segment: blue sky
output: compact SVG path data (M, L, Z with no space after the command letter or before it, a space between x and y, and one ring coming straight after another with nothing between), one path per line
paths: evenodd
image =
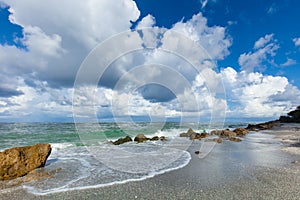
M135 119L149 119L164 120L169 119L206 120L216 115L220 118L233 119L273 119L300 105L300 28L298 20L300 16L300 1L294 0L243 1L235 0L151 0L122 0L117 4L108 0L94 0L78 3L67 0L43 3L38 1L15 2L0 0L0 121L72 121L74 116L76 120L89 121L105 121ZM82 75L86 66L81 62L95 58L89 55L98 53L102 62L109 57L109 53L117 55L121 45L136 47L143 50L128 52L118 57L107 67L96 85L89 80L76 85L76 80L82 76L82 80L90 79L86 74ZM203 63L201 70L196 69L184 60L162 50L172 50L176 53L197 63ZM117 40L116 34L121 34L129 30L127 42ZM206 55L201 54L193 55L200 47L205 49ZM199 47L191 48L187 44L192 40ZM110 46L103 51L103 44L106 40ZM98 68L90 68L95 70L89 76L96 74ZM156 46L150 50L146 46ZM182 42L175 43L176 38ZM184 35L185 39L176 33ZM137 66L142 66L140 71Z

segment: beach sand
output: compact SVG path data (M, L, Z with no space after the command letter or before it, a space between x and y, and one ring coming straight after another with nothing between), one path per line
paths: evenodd
M267 148L268 145L259 143L252 147L250 143L243 142L237 143L232 143L225 141L221 144L217 144L213 151L203 159L199 158L194 152L199 150L200 141L195 142L188 150L191 154L192 158L189 164L183 168L160 175L141 181L131 182L100 188L71 191L41 196L38 196L28 193L20 187L15 187L11 189L6 189L1 192L0 199L299 199L300 193L300 156L299 152L300 124L281 124L281 126L263 132L268 134L275 135L275 139L284 143L274 148ZM263 146L264 152L259 150Z

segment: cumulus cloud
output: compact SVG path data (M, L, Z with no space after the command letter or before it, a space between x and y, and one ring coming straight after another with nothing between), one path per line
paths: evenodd
M257 41L256 41L252 52L247 53L243 53L239 58L238 61L242 71L252 72L255 69L261 69L264 67L264 63L267 62L272 64L273 62L272 58L273 59L276 54L276 52L279 48L279 46L276 39L274 39L273 34L269 34L271 35L265 35L267 36L261 38Z
M0 120L17 119L25 119L31 121L71 118L74 112L79 120L94 121L98 117L128 119L129 116L170 117L181 117L185 116L197 119L201 116L216 118L222 118L227 105L229 113L235 112L243 116L274 116L283 111L298 100L299 90L288 83L287 78L267 76L252 70L260 67L274 57L279 46L272 33L256 41L252 52L242 54L238 60L242 70L239 72L230 67L223 69L220 73L216 72L216 62L225 58L230 54L229 48L232 44L232 39L226 32L226 28L219 26L208 26L206 18L200 13L185 22L181 21L174 24L171 29L156 27L154 16L148 15L141 20L135 30L130 30L131 22L139 18L140 13L133 0L121 0L118 4L109 0L96 1L92 0L74 4L72 0L41 2L32 1L3 1L10 6L10 21L23 27L23 38L16 38L25 48L6 45L0 45ZM78 67L88 54L92 60L86 60L87 64L91 64L86 71ZM79 84L73 87L77 71L79 75L76 80ZM203 9L209 1L202 1ZM291 64L293 60L288 60L286 64ZM225 100L225 91L229 104ZM89 52L95 47L95 51ZM222 78L225 86L224 90Z
M44 2L36 2L32 0L26 2L4 1L9 7L10 14L9 18L11 22L20 26L23 28L23 38L15 38L25 46L26 50L10 46L1 46L0 51L2 51L0 62L6 63L1 67L8 72L14 71L14 74L23 76L24 72L34 71L35 76L58 86L71 86L74 81L75 76L80 64L88 53L94 47L100 42L115 34L129 29L131 25L131 21L137 20L140 14L134 1L128 0L123 0L116 4L111 1L100 1L90 0L83 2L74 4L71 0ZM24 70L20 72L20 68Z
M228 102L230 114L228 115L235 115L247 117L276 117L283 113L288 111L291 107L291 105L295 105L295 102L300 100L299 95L299 90L295 87L291 85L285 77L264 75L260 73L256 72L246 73L245 71L239 72L236 71L232 68L228 67L221 71L228 98ZM292 88L293 92L290 92Z
M294 38L293 41L295 45L296 46L300 46L300 38Z

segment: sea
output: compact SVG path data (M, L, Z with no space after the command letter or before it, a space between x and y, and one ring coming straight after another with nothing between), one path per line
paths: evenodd
M186 132L190 128L199 133L205 132L209 133L212 129L222 129L226 128L233 129L237 127L245 127L247 123L225 123L220 124L198 123L181 123L175 122L153 123L145 123L142 122L138 123L0 123L0 151L11 147L24 146L40 143L51 143L52 151L48 159L45 167L40 170L48 172L57 171L52 178L29 182L22 185L28 192L38 195L45 195L54 193L85 189L102 187L134 181L144 180L151 177L184 167L191 161L191 155L187 150L193 142L186 138L179 137L179 133ZM133 138L141 132L150 138L154 136L164 136L168 139L165 141L149 141L142 143L130 142L120 145L112 145L111 142L128 135ZM200 157L203 158L208 155L213 150L216 143L208 140L216 136L211 136L199 143ZM261 136L257 135L259 137L251 137L256 140Z

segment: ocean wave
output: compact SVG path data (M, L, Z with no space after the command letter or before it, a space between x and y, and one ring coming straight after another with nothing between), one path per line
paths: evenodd
M33 182L25 183L23 186L27 191L36 195L45 195L49 194L69 191L103 187L117 184L121 184L133 181L140 181L161 174L184 167L189 163L191 156L187 151L172 148L166 149L162 148L162 146L151 143L137 144L133 143L129 143L118 149L114 146L110 145L104 145L97 147L88 148L84 147L72 146L68 144L55 145L55 150L48 159L48 163L43 170L48 171L52 171L58 168L63 169L55 174L53 178ZM168 163L160 164L157 159L161 161L165 159L170 159ZM126 157L120 153L122 149L127 152ZM127 159L129 162L121 167L120 168L122 162ZM113 163L109 163L106 161L118 161ZM138 152L140 158L136 158ZM95 156L99 153L101 153L99 157ZM162 150L166 154L161 154Z

